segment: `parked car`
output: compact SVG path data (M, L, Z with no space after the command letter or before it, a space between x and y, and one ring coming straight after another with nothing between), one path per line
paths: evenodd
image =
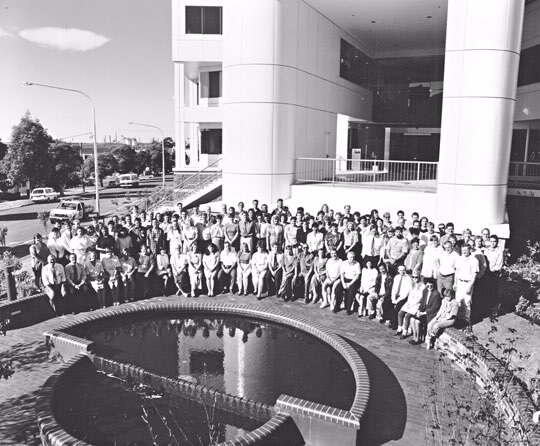
M82 220L91 210L91 209L85 207L84 203L80 199L76 197L72 197L61 201L56 208L52 209L49 216L51 223L58 221L72 221L76 219Z
M120 185L120 181L118 176L111 176L104 179L104 186L107 187L116 187Z
M141 180L146 179L153 179L154 177L155 176L151 173L144 173L139 176L140 181Z
M139 186L139 178L137 174L124 174L119 176L120 186L123 187L135 187Z
M44 187L38 188L33 189L30 195L30 199L35 203L40 202L49 202L56 201L60 194L53 189L49 187Z

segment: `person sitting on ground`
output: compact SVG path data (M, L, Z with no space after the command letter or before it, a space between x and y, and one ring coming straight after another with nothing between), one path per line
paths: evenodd
M48 296L50 305L57 316L63 314L64 307L62 301L64 296L66 295L65 286L66 279L64 269L61 264L56 262L56 258L52 255L48 255L47 260L47 264L43 266L41 273L41 278L43 285L45 294Z
M426 339L427 349L432 349L436 339L444 329L455 325L459 309L459 305L454 298L454 291L451 289L445 289L443 293L444 298L437 314L427 326L427 334Z
M86 275L84 265L77 263L76 255L72 253L69 256L69 263L65 266L66 288L66 312L77 312L82 308L87 309L87 306L85 302L86 288Z

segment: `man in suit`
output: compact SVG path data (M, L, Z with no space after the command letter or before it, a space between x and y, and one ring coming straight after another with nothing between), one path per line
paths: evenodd
M442 299L440 294L436 288L435 281L434 279L425 279L425 286L422 299L419 310L415 316L411 320L411 326L413 334L413 339L409 341L410 344L417 345L421 343L421 338L424 333L428 323L436 316L441 305Z
M388 272L386 265L383 263L378 266L379 272L376 279L374 293L368 296L367 307L370 319L377 317L380 323L384 323L386 320L390 320L392 311L391 297L391 293L393 282L393 278Z
M60 315L62 306L61 301L62 298L65 294L65 283L66 281L64 269L61 264L57 263L55 257L50 254L47 258L47 264L42 268L41 277L45 293L49 298L50 304L56 315Z
M76 262L77 256L73 253L69 255L69 263L65 266L66 290L66 308L67 312L77 312L80 308L89 309L90 305L85 304L86 290L86 272L84 266Z

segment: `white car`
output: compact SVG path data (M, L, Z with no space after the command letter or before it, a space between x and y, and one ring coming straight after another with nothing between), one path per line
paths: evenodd
M74 198L65 199L60 202L57 207L51 210L49 217L52 224L56 221L72 221L76 219L82 220L86 216L90 209L86 208L84 204L81 200L76 197L72 197Z
M40 202L50 202L55 201L59 198L59 193L54 191L54 189L47 187L43 187L41 188L37 188L33 189L30 195L30 199L35 203Z
M120 186L121 187L135 187L139 186L139 179L138 175L134 174L124 174L119 176Z

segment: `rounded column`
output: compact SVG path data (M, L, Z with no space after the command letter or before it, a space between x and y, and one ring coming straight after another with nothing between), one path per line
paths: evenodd
M524 11L524 0L448 0L448 10L441 137L438 178L437 222L454 221L458 229L469 227L475 231L484 226L504 223L509 164Z
M288 91L295 90L294 76L283 83L283 69L281 65L281 40L286 39L296 48L296 29L282 26L282 6L275 0L233 0L224 2L223 121L223 200L232 205L240 200L247 201L256 198L271 205L277 198L288 198L294 174L296 106L289 99L282 96ZM284 2L291 5L295 2Z

